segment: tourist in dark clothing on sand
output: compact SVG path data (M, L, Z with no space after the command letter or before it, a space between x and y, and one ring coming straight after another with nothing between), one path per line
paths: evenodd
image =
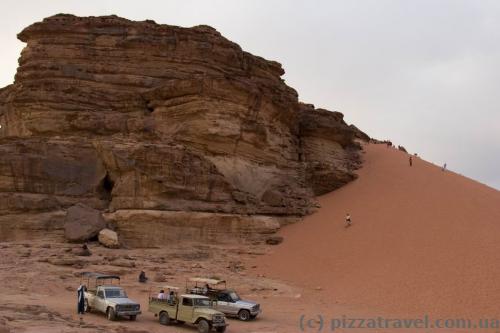
M140 283L146 283L148 279L146 276L145 272L143 271L141 271L139 275L139 278L138 279Z

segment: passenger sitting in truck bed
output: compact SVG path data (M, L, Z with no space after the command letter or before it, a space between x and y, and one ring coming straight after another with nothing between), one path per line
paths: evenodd
M167 295L165 294L164 290L161 290L158 295L157 298L161 300L167 299Z
M175 295L174 291L170 291L167 298L167 302L172 305L175 304Z

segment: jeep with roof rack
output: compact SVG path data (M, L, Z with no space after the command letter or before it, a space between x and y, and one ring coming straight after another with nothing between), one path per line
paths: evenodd
M109 275L89 272L85 272L81 274L82 285L86 281L84 296L84 311L89 312L93 310L100 312L105 313L109 320L115 320L119 317L129 317L130 320L136 320L137 315L141 314L140 304L128 298L126 292L119 285L113 284L113 281L120 281L120 277L116 275Z
M158 297L152 296L150 288L148 300L148 311L154 313L155 317L158 317L161 325L169 325L175 322L181 324L188 323L196 326L199 333L209 333L212 329L220 333L225 332L227 325L224 314L218 311L213 308L213 303L207 296L187 294L179 295L178 292L179 288L171 286L161 286L160 290L167 290L168 297L162 297L163 293L159 294Z

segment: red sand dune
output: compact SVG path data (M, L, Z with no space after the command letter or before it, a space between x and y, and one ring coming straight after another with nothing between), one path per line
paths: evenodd
M415 157L413 167L409 166L408 155L384 145L367 145L365 149L365 161L358 180L336 191L319 198L322 208L302 222L285 227L280 233L286 240L270 254L257 260L258 270L268 276L291 282L306 289L322 288L318 299L333 300L359 312L377 315L414 315L451 316L455 318L482 318L488 316L500 317L500 192L452 172L442 172L441 168ZM346 212L351 213L353 225L348 228L343 227Z

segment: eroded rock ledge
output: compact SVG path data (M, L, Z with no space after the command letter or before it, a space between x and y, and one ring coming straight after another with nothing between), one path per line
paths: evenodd
M249 54L208 25L186 28L157 24L151 21L136 22L114 16L98 17L81 17L59 14L29 26L17 36L27 44L22 52L14 84L0 90L0 213L10 219L0 219L3 230L15 231L18 217L36 223L36 215L50 229L45 217L80 202L105 212L134 211L134 219L121 219L124 237L138 244L155 230L145 225L166 219L195 239L206 240L204 226L215 225L218 233L239 234L259 233L258 222L268 218L277 220L303 216L311 212L315 205L314 196L328 192L352 180L360 164L359 147L355 140L366 135L344 122L342 114L299 103L296 91L285 84L281 77L285 73L280 64Z

